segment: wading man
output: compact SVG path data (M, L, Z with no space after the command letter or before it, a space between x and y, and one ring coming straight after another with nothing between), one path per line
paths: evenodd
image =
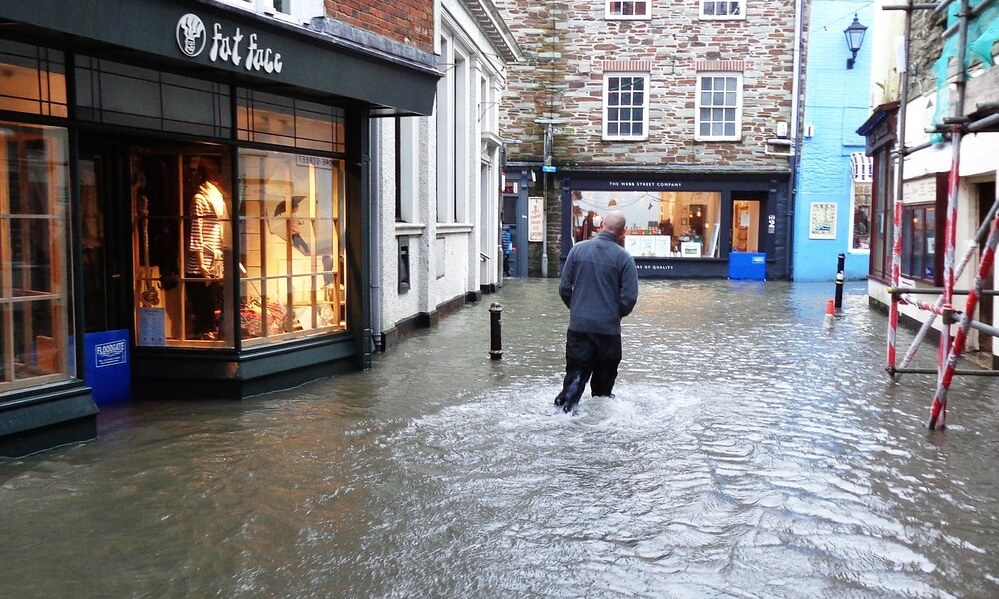
M576 243L568 254L560 280L559 293L570 312L566 344L566 372L561 393L555 398L555 404L567 412L573 412L589 380L591 396L611 396L622 356L621 319L633 310L638 298L637 270L633 258L621 247L626 223L623 213L614 210L604 217L602 230L592 239Z

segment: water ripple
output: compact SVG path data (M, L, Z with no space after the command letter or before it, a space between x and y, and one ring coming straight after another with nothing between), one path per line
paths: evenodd
M770 598L999 597L999 482L993 472L999 460L999 389L994 381L971 376L954 382L949 430L933 435L924 430L931 384L914 376L892 385L883 374L884 316L868 309L863 285L847 289L843 318L826 328L823 309L831 286L721 281L642 282L640 303L625 323L624 356L615 399L585 397L576 416L566 416L551 405L561 383L566 315L552 281L513 281L494 298L503 303L504 360L489 360L488 302L464 309L375 359L375 368L241 403L138 404L104 411L98 442L0 465L0 527L4 532L0 595L7 597L427 597ZM932 350L918 359L932 364Z

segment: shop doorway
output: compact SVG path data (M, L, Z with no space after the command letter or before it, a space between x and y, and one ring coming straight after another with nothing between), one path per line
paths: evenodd
M733 204L733 215L731 235L731 252L760 252L760 220L761 202L756 199L734 199Z
M83 378L91 389L92 397L98 407L131 399L131 348L128 316L129 312L130 253L128 245L129 210L122 207L122 198L128 195L126 153L123 147L114 143L83 140L80 147L79 162L79 181L82 259L81 268L83 315Z
M526 252L522 252L521 248L526 247L526 233L519 230L517 215L522 211L518 211L519 196L512 194L503 194L502 199L501 221L502 227L500 240L502 245L504 231L509 231L512 247L507 263L509 267L509 273L504 275L510 277L522 277L526 271Z
M996 181L991 181L977 184L979 211L979 219L983 220L988 214L996 200ZM994 326L994 296L983 294L979 299L979 319L984 325ZM982 353L987 355L992 353L995 340L990 334L979 333L979 348ZM994 266L983 283L983 289L988 290L995 289L995 275L996 267ZM980 252L985 249L985 239L980 245Z
M128 228L127 204L122 211L120 197L127 197L127 154L121 146L109 143L82 141L79 156L80 213L82 222L82 252L83 328L85 333L95 333L127 328L129 275Z

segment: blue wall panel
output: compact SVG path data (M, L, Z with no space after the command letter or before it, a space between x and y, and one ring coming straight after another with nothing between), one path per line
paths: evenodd
M872 26L872 3L837 0L816 0L811 3L810 24L805 70L805 102L804 125L813 127L813 135L802 140L800 163L797 171L793 258L793 279L807 281L835 280L838 254L846 253L845 274L847 279L864 279L868 273L869 254L865 251L851 251L849 234L852 220L850 153L864 151L864 139L855 131L869 117L871 24ZM810 206L814 202L834 202L837 207L834 239L809 239ZM869 30L853 69L846 69L846 59L850 57L843 31L853 22L854 13Z

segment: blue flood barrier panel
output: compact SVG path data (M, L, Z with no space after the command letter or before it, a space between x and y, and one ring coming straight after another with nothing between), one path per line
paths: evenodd
M744 252L733 252L729 254L729 267L728 278L739 280L757 280L762 281L766 279L766 253Z
M128 330L114 330L105 332L87 333L84 342L86 383L92 388L92 398L98 406L124 401L131 398L131 381Z

